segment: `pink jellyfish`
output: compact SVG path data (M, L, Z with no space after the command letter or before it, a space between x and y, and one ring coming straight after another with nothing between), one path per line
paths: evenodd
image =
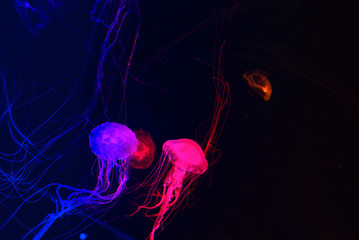
M204 173L208 167L208 163L205 157L202 149L195 141L188 139L180 139L176 140L169 140L164 143L162 148L163 152L159 163L160 167L155 177L155 183L151 191L152 194L158 183L158 179L162 177L164 171L167 171L169 164L166 160L167 158L172 164L171 168L168 172L164 180L162 197L158 203L151 207L147 206L149 202L140 208L152 209L160 207L159 211L156 215L156 219L149 237L152 240L154 239L155 232L161 225L164 220L164 217L167 211L178 202L182 189L187 190L188 188L198 176Z

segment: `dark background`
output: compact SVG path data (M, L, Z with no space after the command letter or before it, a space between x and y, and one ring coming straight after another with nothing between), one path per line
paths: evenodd
M224 77L229 82L231 93L231 105L217 146L222 155L206 174L199 179L200 184L189 197L189 203L175 211L165 224L165 228L156 239L321 239L338 240L359 238L357 227L357 160L359 105L357 28L358 22L354 4L349 2L314 1L239 1L236 6L233 1L139 1L142 25L132 64L128 86L126 120L116 114L118 104L109 105L110 117L104 118L100 108L95 110L90 120L96 125L106 120L125 122L132 129L143 129L151 133L157 146L156 160L160 155L161 144L166 140L185 137L203 141L209 124L200 125L211 117L215 98L212 77L213 64L218 61L219 46L226 41L221 63ZM2 61L11 90L21 92L20 103L33 98L29 85L41 92L44 83L51 85L57 82L65 75L70 75L55 92L34 105L32 109L14 113L22 129L41 124L62 100L58 96L67 94L74 81L79 80L79 90L71 101L72 107L63 109L63 115L56 119L70 123L68 127L76 125L69 117L86 108L93 90L100 47L106 29L99 25L94 38L90 38L94 25L88 14L92 7L92 1L64 1L64 5L55 11L50 22L35 35L29 33L12 4L1 2L1 26L0 37ZM64 153L38 185L43 186L53 181L76 186L80 182L89 189L93 186L94 177L90 176L91 167L95 159L89 150L86 135L93 126L77 127L48 151ZM144 239L151 230L152 222L139 213L131 218L121 217L132 209L134 200L128 192L101 220L85 229L89 239L117 239L114 228L136 239ZM270 101L266 102L250 90L242 75L245 71L257 69L268 72L273 91ZM17 216L31 228L55 208L46 196L35 205L27 204ZM75 215L58 220L43 239L52 239L66 233L82 217ZM27 231L15 221L0 233L0 239L18 239ZM6 121L1 122L1 152L11 148ZM17 203L2 201L1 222L9 216L6 208L14 209ZM149 173L145 170L132 170L129 186ZM11 84L12 75L21 80ZM114 103L122 98L113 94ZM116 74L107 69L109 75L116 78ZM70 141L75 136L84 141ZM69 239L79 239L77 232ZM56 130L56 124L46 131ZM134 28L127 22L129 31ZM94 43L88 48L91 39ZM45 162L42 169L49 164Z

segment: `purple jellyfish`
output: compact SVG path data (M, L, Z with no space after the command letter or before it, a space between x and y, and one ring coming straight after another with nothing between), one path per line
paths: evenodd
M110 181L112 174L115 174L119 185L114 193L102 196L99 203L106 203L117 197L123 190L128 179L128 173L131 156L137 149L139 143L136 137L136 134L126 126L122 124L111 122L106 122L96 127L90 132L89 137L90 147L93 153L97 156L99 169L97 185L93 192L97 195L101 195L110 189L111 182Z

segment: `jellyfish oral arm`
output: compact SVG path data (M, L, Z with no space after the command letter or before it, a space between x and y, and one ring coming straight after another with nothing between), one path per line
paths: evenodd
M56 220L57 219L61 217L64 213L57 213L55 214L49 214L42 224L44 224L40 231L37 233L33 239L34 240L40 240L42 237L52 225Z
M155 231L159 228L164 217L164 216L170 207L175 204L178 198L181 191L182 187L183 180L186 175L186 170L183 170L178 167L174 166L173 167L168 174L163 185L164 187L164 193L160 203L161 207L156 219L150 235L150 240L154 240Z
M118 170L117 180L119 185L118 186L116 192L114 193L112 198L111 201L119 196L124 190L125 189L127 180L129 179L128 174L128 165L127 167L126 165L124 170L121 169L121 166Z
M72 204L68 201L61 201L61 210L56 212L56 213L49 214L35 229L37 228L41 228L40 229L36 234L33 239L34 240L40 240L47 231L53 224L57 219L62 217L63 215L67 214L74 209L74 205ZM31 231L22 238L22 239L26 239L26 237L33 231Z

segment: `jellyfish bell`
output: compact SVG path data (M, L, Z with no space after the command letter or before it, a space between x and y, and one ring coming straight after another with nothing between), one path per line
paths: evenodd
M190 139L179 139L177 140L169 140L165 142L163 146L163 150L166 154L171 162L180 169L190 173L199 174L203 174L208 168L208 163L204 155L202 148L194 141Z
M254 70L256 71L249 71L245 72L242 76L247 82L251 89L264 99L265 101L269 101L271 97L272 91L272 87L270 81L268 80L268 76L269 74L263 71L259 70Z
M113 122L107 122L97 126L91 131L89 135L90 149L98 158L110 161L114 161L127 158L131 156L136 150L138 146L138 141L134 132L125 125Z
M149 132L141 130L136 130L134 131L139 142L137 150L132 154L130 165L132 168L141 169L147 169L152 163L155 157L156 149L155 143L154 142Z

